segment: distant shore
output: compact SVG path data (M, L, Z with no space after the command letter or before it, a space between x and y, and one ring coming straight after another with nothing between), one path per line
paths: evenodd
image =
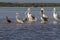
M60 7L60 3L8 3L0 2L0 7Z

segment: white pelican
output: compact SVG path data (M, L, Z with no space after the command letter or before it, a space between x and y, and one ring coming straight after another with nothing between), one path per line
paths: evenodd
M41 23L44 23L48 21L48 17L49 16L45 15L45 11L44 8L41 8L40 15L41 13Z
M59 15L56 13L56 8L53 8L53 16L54 20L58 21L56 20L60 19Z
M19 20L18 17L18 13L16 13L16 21L19 23L24 23L27 19L26 18L22 20Z
M6 19L8 23L11 23L11 20L7 18L9 17L7 16L6 15Z
M36 21L38 19L35 17L31 14L30 13L30 8L28 8L27 12L27 16L29 21Z

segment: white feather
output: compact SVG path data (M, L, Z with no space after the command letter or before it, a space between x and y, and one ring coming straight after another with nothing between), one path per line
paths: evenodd
M49 18L47 17L49 16L45 15L45 11L44 8L42 8L40 9L44 12L42 14L40 11L41 17L42 22L43 21L45 17L47 19ZM43 18L43 17L44 17L44 18Z
M59 16L56 12L56 8L53 8L53 16L54 20L58 20L58 16Z
M19 23L24 23L23 20L19 20L18 17L18 13L16 13L16 21Z
M30 14L30 8L28 8L27 12L28 10L27 15L29 21L36 21L37 19L38 18L33 19L32 16L32 14Z

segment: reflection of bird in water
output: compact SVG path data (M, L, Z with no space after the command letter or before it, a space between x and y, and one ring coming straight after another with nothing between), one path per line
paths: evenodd
M54 20L58 21L56 20L60 19L59 15L56 13L56 8L53 8L53 16Z
M11 23L11 20L7 18L9 17L7 16L6 15L6 19L8 23Z
M54 19L53 24L57 24L59 22L55 20Z
M19 23L23 23L28 19L26 18L22 19L24 20L19 20L18 17L18 13L16 13L16 21Z
M27 12L27 16L29 21L36 21L38 19L35 17L31 14L30 13L30 8L28 8Z
M49 16L45 15L45 11L42 7L40 12L41 16L41 23L46 23L48 21L48 17Z

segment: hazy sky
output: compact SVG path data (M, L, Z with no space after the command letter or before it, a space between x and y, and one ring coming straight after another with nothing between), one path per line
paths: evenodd
M0 0L0 2L12 2L23 3L60 3L60 0Z

